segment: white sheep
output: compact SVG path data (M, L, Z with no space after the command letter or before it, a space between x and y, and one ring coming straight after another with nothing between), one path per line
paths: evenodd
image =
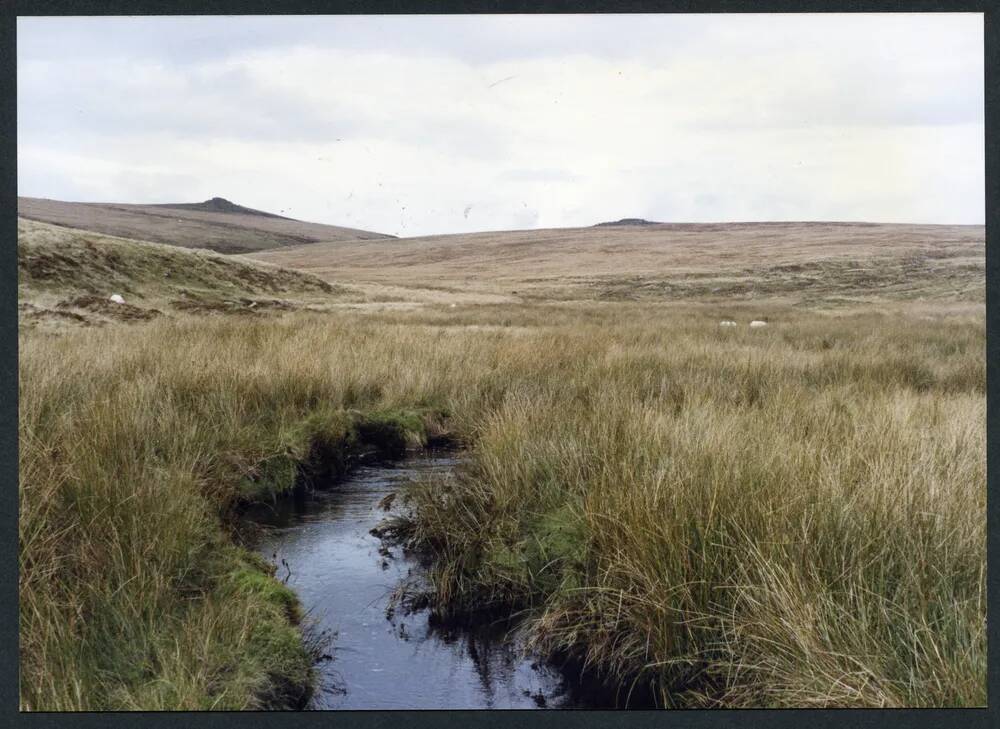
M117 304L124 304L125 302L124 298L120 295L116 293L117 294L112 294L109 298L110 301Z
M754 320L749 323L750 328L760 328L768 326L767 322L760 320Z
M735 321L729 320L722 320L719 324L720 327L736 327L737 325Z

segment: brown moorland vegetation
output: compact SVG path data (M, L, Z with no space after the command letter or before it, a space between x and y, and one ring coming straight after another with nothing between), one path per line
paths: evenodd
M307 274L203 251L114 237L21 219L18 224L18 281L19 323L22 328L58 329L68 325L100 325L115 321L145 320L179 311L237 314L252 316L269 309L291 310L308 307L320 307L342 302L364 300L364 296ZM125 305L109 302L112 293L125 297Z
M253 259L308 272L338 283L350 283L420 301L441 302L450 299L482 303L564 300L700 301L720 304L762 300L821 306L880 303L885 300L921 301L939 306L958 301L981 301L984 271L983 226L793 223L663 224L494 232L373 241L349 241L288 248L251 254Z
M520 613L542 651L573 655L623 689L649 690L662 706L969 706L985 704L985 343L982 229L956 231L881 244L844 241L842 259L820 244L769 248L769 268L856 259L874 273L833 278L852 287L810 299L806 285L793 296L641 296L639 301L606 299L565 277L587 274L577 258L565 256L553 298L475 304L446 289L458 276L448 260L410 266L388 256L382 268L344 276L354 287L400 291L421 269L417 307L273 311L253 317L203 316L196 310L103 327L23 328L19 342L21 698L23 708L240 708L295 705L309 692L310 656L299 628L297 601L239 546L228 517L240 503L286 491L302 468L351 452L366 431L417 444L445 426L468 446L469 461L451 484L417 483L407 493L412 516L395 531L431 558L435 608L444 615L487 610ZM476 268L477 290L496 297L511 275L528 284L516 247L495 258L495 278ZM744 251L710 273L737 278L761 263L732 239L714 253ZM885 287L881 259L921 261ZM650 269L615 261L615 275ZM750 331L749 319L765 319L770 326ZM320 272L331 278L339 264L323 263ZM721 318L736 319L737 329L719 328ZM939 276L938 264L962 273Z
M104 203L79 203L36 198L18 197L18 215L27 219L121 237L152 241L176 246L211 249L223 253L241 253L325 241L339 241L353 239L388 239L392 236L350 228L305 222L239 206L218 197L202 203L145 205Z

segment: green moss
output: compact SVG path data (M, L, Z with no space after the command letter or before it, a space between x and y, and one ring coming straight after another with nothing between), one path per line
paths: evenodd
M577 511L568 503L558 508L544 513L529 524L528 536L525 542L524 556L528 569L533 576L537 589L544 593L551 592L565 586L568 578L573 583L584 568L587 541L584 525Z
M585 546L585 537L584 526L577 511L568 504L542 515L533 531L539 555L543 559L547 561L557 560L565 562L576 562Z
M261 674L267 676L267 680L257 691L257 700L267 708L301 707L308 700L314 685L314 657L304 642L300 626L303 616L301 604L293 591L274 577L274 568L263 558L240 548L229 547L222 557L232 562L232 567L219 587L218 593L229 604L241 603L252 605L253 621L242 662L259 666Z
M278 454L258 463L252 474L242 479L238 486L238 493L241 499L247 501L260 501L271 500L280 495L291 491L295 484L298 471L298 460L287 454Z
M249 648L268 668L269 683L259 695L257 700L266 708L298 708L304 706L311 694L314 681L313 670L313 658L304 647L301 632L296 628L277 619L264 618L253 626Z
M529 588L530 581L530 575L527 563L520 545L513 548L505 544L494 544L487 552L480 568L484 584L495 584L506 585L508 589L522 591Z
M586 537L584 525L577 512L568 504L529 519L522 528L518 541L512 544L496 543L489 548L482 565L484 571L491 574L491 580L504 583L511 589L542 596L563 588L580 585L585 563Z
M260 598L269 604L282 609L292 623L298 624L302 618L301 606L294 592L271 575L269 569L265 571L256 566L243 566L230 573L229 578L233 584L232 589L239 593L250 594Z

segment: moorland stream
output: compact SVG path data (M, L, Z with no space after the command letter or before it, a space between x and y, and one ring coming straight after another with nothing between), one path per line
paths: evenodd
M370 533L387 515L379 503L414 478L446 478L459 462L455 452L421 454L393 464L366 465L354 471L348 478L327 488L290 496L250 515L261 528L256 549L277 566L277 576L297 593L309 618L310 630L331 638L319 667L320 681L308 709L375 709L584 708L592 705L578 678L526 652L523 641L510 626L493 623L458 627L436 624L428 610L388 610L393 590L403 582L422 579L420 561L397 546L391 548Z

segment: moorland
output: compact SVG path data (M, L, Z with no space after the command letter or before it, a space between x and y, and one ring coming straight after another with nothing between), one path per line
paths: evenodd
M846 707L985 705L985 256L983 227L822 223L659 224L484 233L400 239L319 232L309 241L276 238L281 230L246 225L247 211L174 206L174 213L211 218L211 232L156 223L164 207L136 222L93 225L100 212L63 209L59 220L42 221L23 200L18 232L21 704L29 710L285 708L302 706L312 689L315 650L297 598L241 540L237 516L248 504L278 498L305 481L342 476L357 451L372 448L389 457L447 439L469 455L453 482L413 484L392 534L427 558L430 588L423 597L442 616L518 614L539 653L572 657L608 684L649 691L663 707Z

